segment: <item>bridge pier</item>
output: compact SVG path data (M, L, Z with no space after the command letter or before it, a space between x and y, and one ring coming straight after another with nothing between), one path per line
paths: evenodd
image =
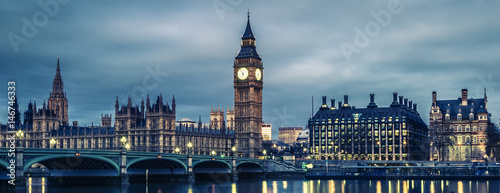
M192 161L192 155L190 154L188 154L188 166L187 179L188 177L187 181L189 182L193 182L195 181L195 177L193 172Z
M127 152L123 151L121 151L120 154L120 170L119 179L122 186L124 185L128 185L129 183L129 177L127 173Z
M238 173L236 169L236 159L233 155L232 160L232 178L233 182L239 181L238 180Z
M18 147L17 149L16 147L15 160L15 191L18 192L25 192L26 190L26 179L24 176L24 168L23 170L24 162L24 150L22 147Z

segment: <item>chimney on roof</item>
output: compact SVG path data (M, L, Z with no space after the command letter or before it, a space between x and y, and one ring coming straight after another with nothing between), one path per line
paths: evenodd
M393 101L391 105L389 106L393 107L397 107L399 104L398 100L398 96L397 92L394 92L393 95Z
M412 103L414 102L410 101L409 100L408 105L407 107L411 110L414 110L412 109L413 105Z
M417 110L417 103L414 103L413 105L413 109L415 112L419 112Z
M403 106L408 107L408 98L405 98L404 101L405 102L401 105L405 105ZM410 106L411 106L411 105L410 104Z
M344 105L349 106L348 99L348 95L344 95Z
M340 109L342 106L342 102L340 101L338 101L338 108Z
M433 91L432 94L432 105L434 106L438 105L436 103L437 98L437 94L436 91Z
M328 108L326 101L327 97L326 99L326 96L322 96L322 103L321 108Z
M330 107L333 111L335 108L335 99L331 99L331 107Z
M468 104L467 105L468 95L468 90L466 89L462 89L461 94L462 92L461 102L462 100L462 106L467 106Z
M368 108L377 108L377 106L374 101L374 94L370 94L370 102L368 106Z

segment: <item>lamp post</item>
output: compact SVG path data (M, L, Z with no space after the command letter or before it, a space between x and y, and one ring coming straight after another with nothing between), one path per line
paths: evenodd
M462 155L461 151L462 153L461 148L462 150L461 146L461 143L459 140L458 144L459 150L459 161L461 161L461 153Z
M381 160L382 160L381 157L381 152L380 141L377 141L377 145L379 150L379 154L378 159Z
M267 152L264 148L263 153L265 161L266 159L266 154Z
M121 150L126 150L127 140L128 139L124 136L122 136L120 140L123 146L123 149Z
M216 153L213 149L211 153L211 154L213 158L216 154Z
M22 130L18 130L16 133L16 135L19 139L19 147L23 146L22 145L21 140L24 136L24 132Z
M178 154L180 150L177 146L175 149L176 154L177 153Z
M193 146L191 142L188 142L187 146L188 148L188 154L191 154L191 149Z
M232 152L232 157L236 157L235 156L236 147L234 146L231 148Z
M49 144L50 142L50 147L51 149L53 145L54 146L56 144L56 140L53 138L51 138Z

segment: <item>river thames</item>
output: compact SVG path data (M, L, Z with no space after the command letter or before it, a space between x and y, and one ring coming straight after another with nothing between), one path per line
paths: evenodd
M98 185L76 186L56 186L46 185L44 178L32 178L28 182L27 192L32 193L89 193L137 193L141 192L152 193L163 193L178 192L197 193L208 192L215 193L219 192L226 193L243 193L250 192L254 193L258 192L267 193L298 192L302 193L317 192L354 193L383 193L387 192L402 193L415 193L419 192L432 193L500 193L500 180L494 180L479 181L475 180L376 180L243 180L236 182L196 182L192 183L182 182L156 183L132 183L126 186L114 185Z

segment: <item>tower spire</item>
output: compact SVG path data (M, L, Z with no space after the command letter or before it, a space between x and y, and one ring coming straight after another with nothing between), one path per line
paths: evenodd
M60 69L59 56L57 58L57 63L56 76L58 76L59 75L60 77Z

